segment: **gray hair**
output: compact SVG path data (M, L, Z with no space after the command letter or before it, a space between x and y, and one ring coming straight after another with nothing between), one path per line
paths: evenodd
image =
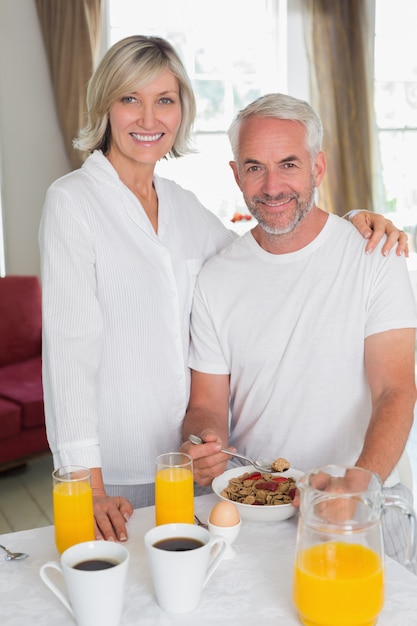
M74 147L80 150L90 152L99 149L106 153L109 148L111 133L109 121L109 112L116 100L131 91L142 88L157 78L167 69L178 79L182 115L181 122L174 144L169 154L175 158L194 151L190 145L190 133L196 114L196 103L190 80L178 54L169 42L159 37L135 35L125 38L113 45L106 53L89 82L87 89L87 123L79 132L73 143Z
M239 153L239 134L242 121L247 118L253 116L267 117L295 121L301 123L304 127L306 131L306 146L313 160L320 151L323 137L323 128L321 120L315 111L307 102L288 95L277 93L273 93L262 96L248 105L236 115L229 129L228 134L234 158L236 161Z

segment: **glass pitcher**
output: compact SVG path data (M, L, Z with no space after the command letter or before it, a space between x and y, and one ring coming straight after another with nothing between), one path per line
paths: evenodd
M371 626L375 624L384 602L384 587L383 544L381 517L384 508L397 507L409 518L410 534L408 560L414 560L416 552L416 516L410 505L403 498L384 496L381 479L375 474L360 468L340 466L326 466L308 472L297 481L301 499L298 526L293 586L293 601L301 621L305 626Z

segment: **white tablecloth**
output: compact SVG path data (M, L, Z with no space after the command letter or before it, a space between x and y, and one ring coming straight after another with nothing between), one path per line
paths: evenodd
M222 562L205 589L199 608L190 614L174 616L164 613L155 602L142 539L146 531L154 525L154 508L136 510L128 525L129 539L126 544L131 554L122 625L160 626L180 624L184 626L222 626L226 624L243 626L270 625L295 626L300 625L291 601L292 574L296 531L296 518L278 523L259 524L242 522L241 531L234 545L238 555L233 559ZM9 562L0 557L0 626L74 626L74 621L58 600L43 583L39 576L39 567L48 560L58 560L59 556L55 548L53 530L53 526L1 535L0 543L15 551L24 551L31 555L26 560ZM417 577L395 562L387 558L386 565L386 601L377 626L417 626ZM205 521L212 507L218 500L215 495L196 498L196 514Z

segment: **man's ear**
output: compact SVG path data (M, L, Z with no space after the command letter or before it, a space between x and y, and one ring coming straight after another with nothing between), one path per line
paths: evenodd
M324 152L320 151L316 156L314 162L314 183L316 188L319 187L325 174L327 165L326 164L326 158Z
M240 189L241 191L242 189L242 188L239 176L237 164L235 161L230 161L229 164L232 169L234 176L236 182Z

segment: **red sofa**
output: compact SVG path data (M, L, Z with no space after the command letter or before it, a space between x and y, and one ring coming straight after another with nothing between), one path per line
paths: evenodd
M0 279L0 465L19 461L32 454L48 450L45 426L41 372L41 288L39 280L36 276L7 276Z

